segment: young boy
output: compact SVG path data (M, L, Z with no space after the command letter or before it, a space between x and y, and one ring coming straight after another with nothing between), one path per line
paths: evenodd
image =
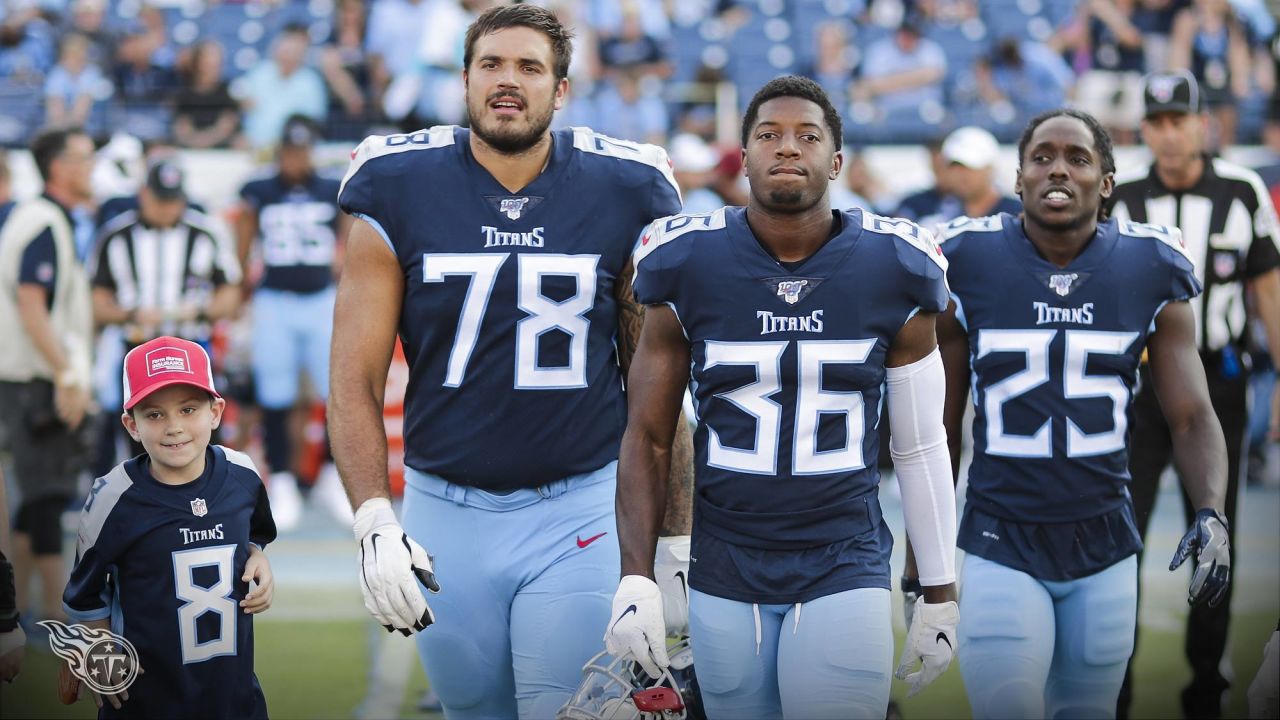
M209 442L212 432L220 423L225 404L214 388L208 355L197 343L172 337L159 337L134 349L125 356L123 425L146 452L120 465L95 482L81 514L75 566L63 598L70 621L123 634L137 649L142 672L125 693L97 697L101 717L186 717L267 718L266 703L253 669L252 615L269 608L273 592L272 571L262 548L277 536L264 485L249 457ZM80 685L64 664L61 686L63 702L75 702Z

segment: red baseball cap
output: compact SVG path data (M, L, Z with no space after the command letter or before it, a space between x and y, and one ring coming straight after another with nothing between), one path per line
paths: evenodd
M124 361L123 383L124 409L129 410L146 397L159 389L178 384L190 385L205 391L216 397L221 397L214 388L210 358L204 348L191 341L169 336L162 336L136 347L127 354Z

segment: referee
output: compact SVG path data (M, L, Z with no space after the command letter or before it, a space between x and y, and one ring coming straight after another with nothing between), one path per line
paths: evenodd
M212 227L209 217L187 206L182 169L172 160L159 160L150 167L145 184L138 196L138 208L118 215L102 229L94 259L92 274L94 317L98 325L122 325L126 351L156 337L172 334L209 347L213 321L233 315L239 307L241 271L233 245Z
M1252 287L1257 300L1255 309L1266 330L1271 353L1280 358L1280 245L1275 208L1262 181L1255 172L1204 153L1207 122L1200 90L1191 74L1181 73L1148 76L1144 90L1145 114L1141 128L1142 139L1155 158L1153 166L1117 176L1111 213L1118 218L1178 227L1205 292L1192 301L1198 320L1197 335L1213 404L1225 436L1229 459L1226 514L1234 533L1236 501L1246 443L1248 375L1246 286ZM1220 669L1228 636L1231 588L1218 607L1192 607L1188 622L1185 650L1193 672L1191 684L1182 691L1181 702L1185 718L1220 718L1230 682ZM1136 399L1130 446L1131 491L1140 532L1145 535L1161 477L1174 451L1150 378L1148 367L1142 366L1140 391ZM1117 718L1127 718L1131 691L1130 675L1118 701ZM1184 512L1189 519L1194 511L1183 494Z

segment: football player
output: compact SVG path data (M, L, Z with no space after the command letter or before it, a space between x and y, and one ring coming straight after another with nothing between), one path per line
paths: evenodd
M321 401L327 397L329 388L329 354L339 246L351 222L336 207L338 180L319 175L312 164L312 147L318 136L312 120L295 115L285 124L277 153L277 164L266 175L247 182L239 192L243 201L237 227L241 266L246 268L252 246L259 242L263 271L253 294L252 364L257 401L262 409L265 449L270 472L267 485L280 529L287 532L299 524L302 506L293 467L289 427L289 415L298 398L300 371L304 368ZM351 519L332 467L327 465L317 480L316 493L335 517Z
M639 336L640 309L630 298L631 250L643 226L679 210L680 200L666 155L660 148L607 138L584 128L551 132L548 127L568 88L570 35L549 12L532 4L493 8L474 22L466 34L464 83L472 129L445 126L406 135L370 136L357 148L340 193L341 208L359 218L352 231L335 314L330 425L334 454L356 512L355 535L360 544L365 605L380 623L408 634L437 623L417 638L425 670L449 717L551 717L574 694L583 665L595 654L620 568L613 500L618 447L626 419L621 377ZM388 364L399 333L410 372L405 403L406 484L403 531L390 505L382 407ZM428 609L423 586L439 591ZM688 456L688 433L679 454Z
M947 426L955 468L959 461L961 425L972 377L974 455L958 542L965 551L960 631L963 660L960 665L974 717L1113 717L1136 623L1137 551L1140 546L1128 485L1126 438L1140 359L1145 349L1163 410L1173 431L1176 462L1199 513L1177 549L1170 570L1191 557L1196 564L1189 601L1215 603L1225 591L1230 566L1223 510L1226 462L1223 434L1211 406L1195 342L1195 320L1188 301L1201 291L1177 229L1106 219L1100 208L1113 189L1114 160L1109 136L1092 116L1075 110L1055 110L1033 119L1019 140L1017 192L1024 203L1024 215L957 219L943 229L953 303L937 323L947 376Z
M946 308L945 260L928 232L911 223L859 210L832 211L828 188L841 169L841 120L823 90L811 80L790 76L769 81L750 101L743 124L744 162L751 189L748 207L660 219L647 228L635 253L637 300L648 307L629 383L629 419L621 450L617 506L623 570L605 640L611 654L631 653L653 677L667 666L663 608L652 565L664 500L663 484L683 391L692 377L698 425L695 435L697 486L691 553L689 623L703 703L710 718L883 718L888 703L894 642L890 615L889 566L892 539L877 498L880 408L887 407L909 534L916 541L925 591L898 675L911 681L913 694L947 669L955 647L955 511L942 418L944 375L934 336L934 316ZM906 677L910 664L923 657L923 668Z

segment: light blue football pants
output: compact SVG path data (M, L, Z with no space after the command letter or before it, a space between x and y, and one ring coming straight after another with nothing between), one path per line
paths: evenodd
M703 703L709 720L757 718L809 720L859 718L884 719L889 698L894 647L889 590L877 588L849 590L795 605L757 605L690 591L690 636Z
M274 410L291 407L297 401L300 373L305 368L313 388L322 400L327 398L329 387L329 359L336 288L331 287L314 293L303 294L263 288L257 289L253 295L252 364L258 403L264 408Z
M958 660L974 718L1061 718L1086 719L1115 717L1116 702L1133 645L1137 606L1137 559L1133 555L1091 576L1063 582L1049 582L971 554L964 559L961 588Z
M469 719L552 718L580 685L583 665L600 650L620 572L614 505L616 462L597 471L563 479L540 487L499 495L459 485L407 468L402 522L407 533L434 556L434 569L442 591L426 596L437 622L415 636L426 673L450 720Z

